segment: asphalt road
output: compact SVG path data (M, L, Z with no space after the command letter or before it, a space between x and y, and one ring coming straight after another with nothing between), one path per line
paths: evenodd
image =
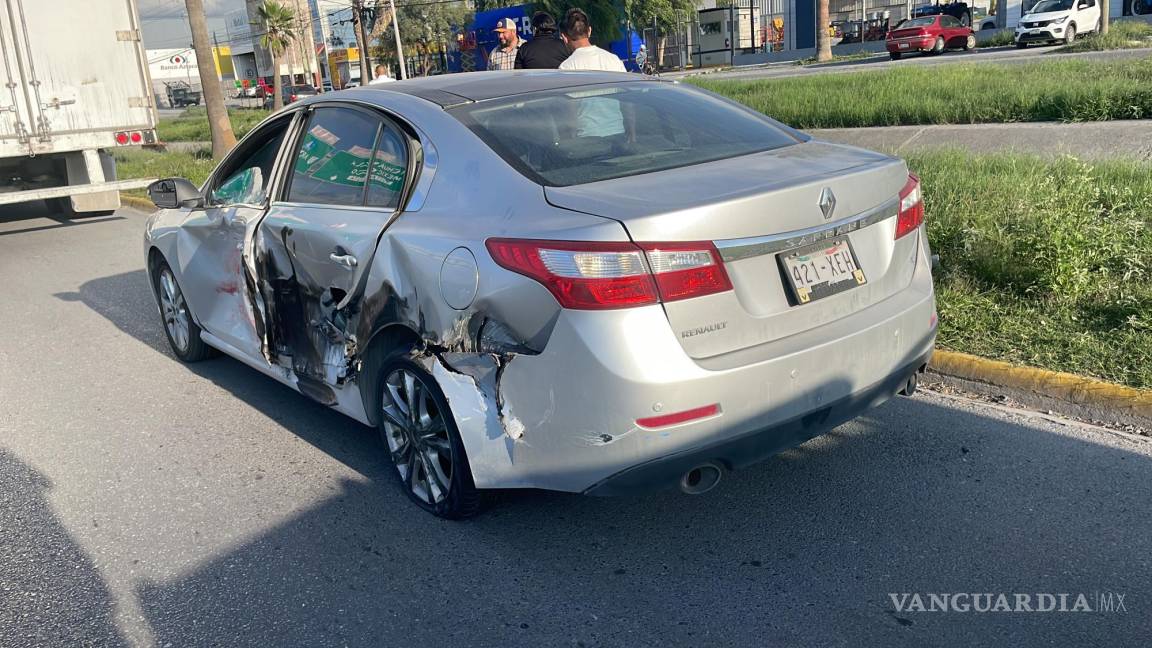
M24 205L0 213L0 646L349 646L962 645L1138 645L1152 635L1152 444L1087 427L1064 425L930 393L891 402L870 415L730 479L705 497L663 494L626 500L534 492L502 494L484 517L460 524L433 519L407 502L385 467L375 434L227 358L185 367L169 354L147 287L139 244L144 215L127 209L111 217L65 221ZM1098 591L1123 595L1124 612L897 612L888 593L1045 593L1084 593L1096 608Z
M701 74L697 72L671 73L663 75L668 78L682 78L688 76L702 76L708 79L725 79L748 80L764 78L782 78L823 74L882 70L916 66L929 66L961 63L970 64L1016 64L1043 61L1076 59L1092 61L1105 61L1147 57L1152 56L1152 49L1117 50L1069 54L1058 54L1053 51L1058 47L1054 46L1034 46L1021 50L1011 47L981 48L967 52L956 50L937 55L909 55L896 62L884 55L863 59L849 60L817 65L800 66L790 62L777 63L765 66L754 66L740 67L720 72L712 72Z

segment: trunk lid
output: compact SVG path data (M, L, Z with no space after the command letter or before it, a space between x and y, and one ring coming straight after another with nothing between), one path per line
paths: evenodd
M854 148L820 142L810 142L767 152L660 172L569 187L549 187L544 190L550 203L568 209L617 219L636 242L713 241L722 254L733 291L664 304L669 321L686 352L694 358L707 358L762 345L836 321L887 298L911 282L918 236L894 240L898 195L909 176L902 160ZM865 275L865 284L801 304L788 279L779 256L844 238L849 241L855 261ZM835 205L826 219L820 203L827 189L835 196Z
M914 28L897 29L890 32L889 38L894 39L908 38L927 34L927 28L916 27Z

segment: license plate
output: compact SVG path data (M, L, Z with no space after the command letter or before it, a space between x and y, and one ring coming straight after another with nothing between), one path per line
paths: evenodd
M899 46L900 49L907 49L909 48L909 44L907 43L900 43Z
M790 252L781 253L778 257L789 280L797 303L804 304L865 284L866 278L856 259L849 240L845 238L839 238Z
M1039 35L1042 31L1038 29L1033 29L1028 32L1031 35Z

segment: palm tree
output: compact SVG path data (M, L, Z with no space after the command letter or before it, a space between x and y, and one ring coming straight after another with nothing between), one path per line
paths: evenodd
M205 14L202 0L186 0L186 6L201 83L201 87L207 111L212 141L213 158L220 159L237 143L224 102L223 92L216 73L215 60L209 41Z
M817 13L817 54L816 58L818 62L830 61L832 58L831 45L831 37L829 31L829 0L818 0Z
M294 12L286 6L274 0L265 0L258 8L258 15L263 28L263 33L260 44L268 50L271 58L273 71L273 110L280 110L283 106L282 83L279 64L280 57L284 54L291 42L297 38L297 27Z

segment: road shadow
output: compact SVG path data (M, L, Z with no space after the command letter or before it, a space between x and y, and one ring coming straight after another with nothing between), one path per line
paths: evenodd
M0 646L119 646L127 644L114 624L112 596L91 558L87 556L56 517L46 496L51 485L47 478L5 449L0 448Z
M287 430L367 477L344 483L340 491L172 580L146 582L137 587L140 604L158 645L527 645L776 645L1133 644L1152 633L1150 564L1152 560L1152 464L1146 456L1005 418L994 418L919 398L894 400L856 422L731 476L717 490L696 499L675 493L605 499L536 491L504 495L481 518L458 524L432 518L409 503L384 463L376 434L227 358L187 367L277 420ZM896 612L888 594L910 592L1094 592L1107 590L1127 594L1127 614L985 614ZM90 281L58 298L81 300L129 335L169 355L143 270Z
M0 236L21 234L40 231L93 224L125 219L118 215L66 215L54 212L47 208L42 200L32 202L7 205L0 205ZM51 222L47 224L38 224L25 227L15 227L18 222L44 220Z
M385 474L379 438L376 431L307 398L231 358L221 357L211 360L181 366L221 387L309 443L366 477L375 478ZM84 282L77 292L57 293L54 297L67 301L80 301L105 318L123 332L178 363L168 344L145 271L138 270Z
M1052 645L1135 645L1152 630L1146 606L1152 591L1147 575L1152 547L1152 521L1146 513L1152 490L1152 464L1143 456L914 399L900 399L862 420L733 476L717 490L698 499L671 493L616 500L538 492L509 499L470 523L451 523L433 519L407 503L397 489L347 481L340 493L174 581L147 583L138 596L159 645L193 637L202 645L628 645ZM1122 614L1030 614L898 613L888 597L889 592L1126 592L1128 611Z

